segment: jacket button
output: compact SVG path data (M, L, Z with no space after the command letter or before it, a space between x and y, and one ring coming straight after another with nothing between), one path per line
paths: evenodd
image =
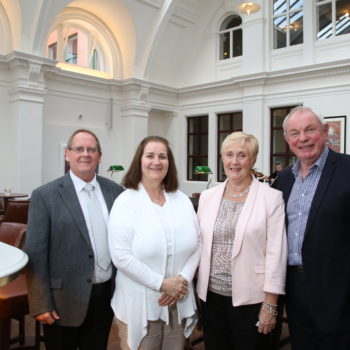
M90 278L88 278L87 281L89 283L91 283L92 282Z
M93 255L91 254L89 254L89 258L93 258Z

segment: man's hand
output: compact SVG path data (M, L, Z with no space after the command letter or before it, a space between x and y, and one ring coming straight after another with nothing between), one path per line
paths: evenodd
M40 314L35 317L37 321L38 321L42 324L47 324L51 325L57 320L60 318L55 310L52 311L41 314Z

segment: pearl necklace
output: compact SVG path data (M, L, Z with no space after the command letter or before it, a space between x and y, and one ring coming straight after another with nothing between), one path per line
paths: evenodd
M226 194L232 198L236 199L241 197L247 193L249 192L251 185L249 185L245 190L237 194L233 194L229 192L228 188L226 186Z

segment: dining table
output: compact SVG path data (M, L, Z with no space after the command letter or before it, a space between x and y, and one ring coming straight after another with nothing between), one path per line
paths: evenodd
M5 214L8 206L8 203L9 199L21 198L28 197L28 194L22 193L8 193L0 192L0 198L2 198L4 203L4 212Z
M0 287L1 287L9 283L16 278L22 269L28 262L28 257L26 253L20 249L2 242L0 242Z
M11 317L14 309L19 309L24 308L24 314L28 312L27 290L25 280L25 275L21 272L28 262L28 257L26 253L20 249L0 241L0 349L5 350L14 349L11 345ZM35 347L31 346L20 346L15 349L28 350L34 350Z

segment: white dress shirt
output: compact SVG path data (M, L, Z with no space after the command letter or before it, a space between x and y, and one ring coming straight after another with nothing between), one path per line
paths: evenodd
M91 225L87 205L87 201L89 194L83 189L87 183L78 177L70 170L70 175L81 206L89 234L90 239L93 251L94 251L94 256L96 256L96 250L95 239L91 229ZM108 219L109 215L107 206L104 198L99 184L95 177L89 183L95 187L95 193L99 201L104 220L106 224L106 235L107 233L107 229ZM95 258L95 267L93 279L93 283L102 283L107 281L111 278L112 274L112 265L105 271L98 266L97 266Z

